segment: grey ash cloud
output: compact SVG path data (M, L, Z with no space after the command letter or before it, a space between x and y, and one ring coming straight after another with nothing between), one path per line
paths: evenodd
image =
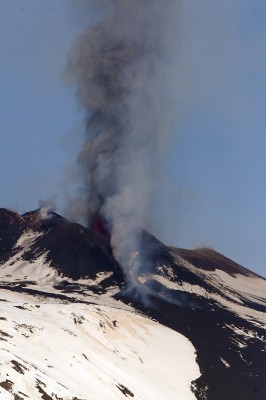
M170 0L163 2L159 0L107 0L98 2L100 10L94 22L76 40L70 52L66 72L68 80L76 85L79 104L86 110L85 140L78 156L79 184L69 207L74 218L82 221L89 225L95 216L102 218L106 227L110 233L113 252L117 260L124 269L126 276L134 275L140 266L136 251L138 247L139 237L139 226L149 227L151 223L154 198L158 189L159 166L171 139L170 121L173 104L177 32L178 26L178 2Z

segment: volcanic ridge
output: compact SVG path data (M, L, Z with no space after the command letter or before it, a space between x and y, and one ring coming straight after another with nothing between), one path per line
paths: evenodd
M107 232L102 228L99 220L95 220L91 229L70 221L53 212L41 209L21 215L6 209L0 209L0 399L67 399L72 400L109 399L169 400L174 399L262 400L266 398L266 280L215 251L207 248L188 250L166 246L145 230L140 230L141 240L134 256L147 260L138 272L137 283L132 287L114 257Z

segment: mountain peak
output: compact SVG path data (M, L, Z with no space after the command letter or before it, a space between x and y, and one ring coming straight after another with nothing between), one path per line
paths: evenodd
M225 272L230 275L234 276L238 274L246 276L258 276L258 275L244 267L213 249L205 247L199 248L192 250L183 249L172 247L171 246L171 250L176 254L182 257L189 262L196 264L198 268L203 269L207 271L214 271L217 269Z
M105 342L112 350L106 353L107 360L113 351L117 356L116 337L123 348L128 349L127 337L131 337L131 346L139 335L145 343L150 343L150 337L156 337L162 325L171 329L183 347L187 339L197 354L198 368L191 383L191 393L185 399L221 399L261 400L266 397L266 350L265 346L266 328L266 280L248 270L214 250L205 248L190 250L167 247L148 232L140 229L140 240L136 255L141 262L138 270L134 272L136 277L133 287L127 282L122 270L113 255L109 237L97 231L72 222L55 213L40 209L21 215L5 209L0 209L0 300L6 300L9 314L16 325L0 331L4 346L10 342L17 349L16 339L21 344L21 335L32 346L46 342L39 332L50 332L58 323L62 324L63 336L71 348L76 344L81 331L85 338L96 335L94 343ZM55 382L51 389L47 382L54 382L54 375L42 363L22 361L20 352L17 357L6 361L6 378L10 384L0 380L0 399L3 389L10 386L12 394L17 387L30 398L38 399L47 394L49 398L74 398L83 398L78 389L63 395ZM41 380L36 375L35 386L40 392L25 392L25 386L15 386L15 381L22 382L13 373L14 360L20 364L23 371L34 371L25 378L31 383L36 370L46 371ZM114 392L112 398L117 399L133 395L141 399L147 398L125 379L118 380L112 368ZM79 372L80 360L85 360L91 368L95 368L95 360L91 361L94 348L88 347L88 356L83 348L76 350L77 364L71 359L67 365L74 365ZM147 348L141 355L139 346L133 350L134 357L123 355L125 360L130 357L129 365L133 365L137 353L141 372L145 375ZM160 384L168 394L167 400L176 399L176 389L172 394L160 380ZM172 376L173 371L169 361L164 363L165 374ZM56 365L57 349L52 349L50 365ZM168 360L173 350L169 341L169 346L164 347L168 355L160 355ZM58 314L56 322L46 311L46 306ZM144 329L140 331L139 316L145 319ZM92 327L93 315L97 315L97 325ZM153 387L152 383L147 390L152 399ZM3 360L6 353L0 350L0 354ZM68 389L68 382L59 382ZM69 329L70 317L74 322ZM104 379L101 374L100 388ZM41 320L47 325L39 326ZM97 331L103 334L99 339ZM71 336L68 343L66 334ZM82 374L78 372L77 381ZM125 312L131 313L125 318ZM146 365L149 371L152 365Z

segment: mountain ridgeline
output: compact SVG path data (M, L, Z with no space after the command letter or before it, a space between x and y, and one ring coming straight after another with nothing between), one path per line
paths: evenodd
M213 250L205 248L193 250L180 249L166 246L145 230L141 230L141 238L139 248L135 249L138 257L146 260L138 271L137 282L132 288L113 255L108 235L67 220L54 212L45 212L41 209L21 215L6 209L0 209L0 285L1 291L42 299L47 302L54 301L71 304L94 304L101 300L111 304L124 305L133 308L136 312L173 330L189 339L196 351L196 359L201 375L191 382L191 398L216 400L262 400L266 398L266 280ZM129 398L129 392L124 389L117 394Z

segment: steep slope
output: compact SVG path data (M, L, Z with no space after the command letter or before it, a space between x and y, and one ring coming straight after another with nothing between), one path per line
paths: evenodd
M11 294L3 289L0 293L1 306L0 311L1 328L0 333L0 352L0 399L8 399L7 394L12 393L14 399L102 399L117 400L127 398L151 400L155 398L165 400L173 398L194 399L190 388L191 381L200 375L199 369L195 361L195 354L193 346L185 337L151 320L137 314L134 309L120 305L120 309L108 306L64 303L19 293Z
M212 272L198 265L190 263L187 259L181 257L179 250L171 249L168 254L170 262L163 264L158 263L154 271L140 276L139 280L147 287L152 289L149 295L149 302L142 304L136 303L139 307L154 318L189 338L197 350L197 358L201 371L201 376L195 383L197 398L202 399L262 399L266 397L266 312L266 281L252 273L239 267L238 273L230 269L231 261L221 271L215 263ZM220 259L222 256L212 251L212 256ZM223 271L226 267L230 273ZM210 257L209 264L213 261Z
M3 209L0 215L0 238L5 245L0 254L1 298L8 301L0 302L0 311L8 312L11 318L3 315L2 343L12 349L12 358L3 355L5 362L1 368L0 393L2 384L11 387L10 392L17 393L21 391L31 398L44 390L50 398L70 398L95 399L97 390L101 398L134 397L140 399L179 399L193 398L193 392L197 399L260 400L266 398L266 280L210 249L186 250L166 247L146 231L141 231L141 244L133 255L142 261L135 286L129 286L111 251L108 235L100 235L94 231L68 221L54 213L43 214L41 209L21 216ZM89 388L81 379L79 392L70 382L65 392L59 390L53 372L33 355L31 361L33 370L22 363L31 371L17 380L11 368L27 347L41 354L42 349L50 348L50 358L46 356L48 365L52 364L63 379L57 381L63 385L67 375L83 376L81 371L86 368L88 379L96 379L92 385L96 392L85 393ZM66 347L75 343L74 338L82 349L71 363L74 369L59 363L60 353L56 346L49 347L48 342L56 342L62 336L62 348L67 352ZM88 351L92 351L91 334L95 343L105 340L109 343L104 352L99 348L94 355L93 362L84 349L88 343ZM18 332L14 331L16 325L37 326L35 330ZM114 344L112 335L119 338L114 355L110 350ZM154 354L143 363L137 360L150 352ZM81 339L77 333L76 328L86 328ZM34 374L35 369L46 373L41 378ZM115 367L116 374L106 372L106 364L111 371ZM22 346L20 335L28 337ZM158 383L158 387L146 383L154 380ZM141 321L142 330L140 335L137 321ZM73 333L61 332L62 326ZM196 348L197 364L193 355ZM159 367L161 358L166 362ZM30 389L24 393L26 383ZM142 385L144 391L135 389ZM105 313L104 325L101 313ZM100 353L99 362L94 360ZM82 315L85 319L70 314ZM14 382L21 382L19 388ZM4 355L8 348L3 347ZM94 325L88 322L94 319ZM105 395L109 389L110 396ZM104 374L98 374L104 369Z
M8 258L9 253L12 248L15 244L21 235L24 230L25 230L27 225L25 220L18 214L8 210L1 208L0 209L0 256L2 260L4 257Z

